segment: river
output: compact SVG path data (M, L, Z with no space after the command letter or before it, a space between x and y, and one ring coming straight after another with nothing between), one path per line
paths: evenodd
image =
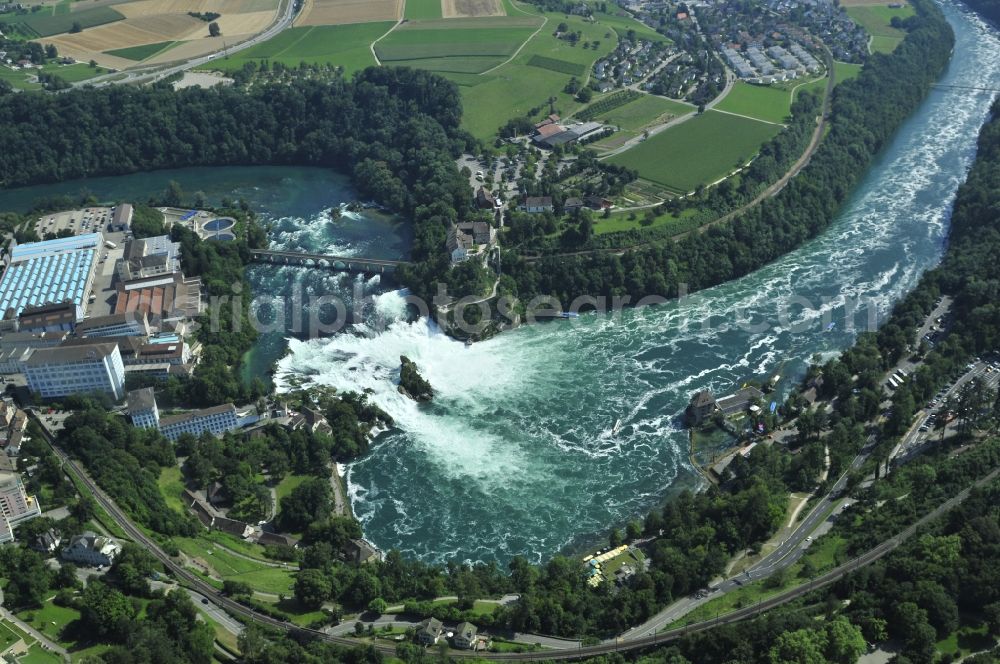
M248 360L248 375L260 375L279 357L278 386L295 379L371 393L371 398L395 418L397 426L378 437L369 456L348 467L349 498L368 538L381 547L432 562L454 559L507 561L519 553L537 563L558 551L595 542L613 526L640 515L678 489L701 483L687 459L687 434L677 423L691 394L703 388L724 395L749 379L781 374L786 385L801 376L811 358L832 356L852 343L859 330L872 328L941 256L953 197L973 158L976 136L989 108L991 93L944 86L936 89L897 134L833 224L822 236L749 276L667 304L524 327L467 348L443 336L430 322L405 320L402 292L386 281L291 267L253 266L249 275L256 296L338 294L351 305L365 300L361 323L329 338L287 342L281 332L266 333ZM35 197L89 190L100 199L143 199L175 179L188 191L202 190L210 201L243 198L271 224L273 247L385 258L405 258L409 239L407 226L374 212L348 213L332 221L327 210L354 197L344 178L320 169L261 167L168 171L0 192L0 209L25 209ZM943 6L957 36L955 58L940 82L946 86L1000 87L1000 40L980 20L949 3ZM411 357L438 392L433 404L417 405L396 392L400 354ZM611 429L619 418L623 426L615 436ZM853 313L846 301L860 303Z

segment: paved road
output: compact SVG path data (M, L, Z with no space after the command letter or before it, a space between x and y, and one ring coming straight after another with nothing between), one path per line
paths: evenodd
M496 660L520 661L576 659L623 650L639 649L670 642L686 634L710 629L715 626L743 620L795 599L816 588L829 584L885 555L914 533L917 528L955 505L967 496L971 489L966 489L901 533L859 557L840 566L802 586L792 589L752 606L732 612L715 620L707 620L680 628L647 635L644 631L597 645L547 650L527 653L477 653L458 651L451 653L452 658L475 657ZM202 607L213 605L232 614L305 637L317 638L347 646L358 645L352 639L298 627L259 613L229 598L170 558L155 541L145 535L113 501L56 445L51 447L68 470L73 472L95 499L134 541L146 547L181 583L202 595L209 603L199 602ZM757 564L750 572L774 562L777 551ZM394 647L378 644L374 649L394 656ZM973 486L980 486L997 477L998 468ZM785 553L791 555L787 547L794 546L797 534L793 534L783 546ZM823 516L814 509L806 520L818 520ZM642 627L653 631L655 624L648 623ZM841 477L834 488L840 487L846 478ZM800 528L796 533L804 536L806 529ZM540 637L531 636L536 642Z
M210 62L218 58L220 53L216 52L177 63L160 66L133 69L101 76L76 83L74 87L94 86L99 87L124 83L134 84L151 82L177 74ZM290 26L295 16L295 0L284 0L284 11L279 10L279 14L275 22L264 31L243 42L233 45L228 45L225 50L226 54L233 54L247 49L271 39Z
M949 422L942 431L929 426L929 418L937 408L946 404L949 398L957 397L961 390L972 380L981 380L987 389L996 389L1000 383L1000 371L993 369L991 363L982 361L972 363L966 372L949 386L937 400L938 406L929 408L925 407L918 410L915 415L913 424L893 450L890 456L890 460L900 463L923 451L936 441L952 437L958 434L957 421ZM920 431L926 425L927 431Z
M874 440L871 436L865 446L825 496L818 502L790 535L776 549L743 572L709 588L710 592L702 597L695 596L681 598L642 624L623 633L619 638L627 641L641 636L654 634L699 606L727 593L735 591L745 583L764 578L792 565L802 556L812 541L813 535L817 528L839 511L838 507L843 501L841 496L851 472L861 467L867 459L873 446Z

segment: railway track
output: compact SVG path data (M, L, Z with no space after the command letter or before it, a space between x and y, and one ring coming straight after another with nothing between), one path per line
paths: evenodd
M573 660L605 654L637 650L666 644L688 635L751 618L796 599L814 590L831 584L856 570L873 563L893 550L917 532L919 528L962 502L974 487L981 486L996 478L1000 469L996 469L957 495L945 502L900 533L854 559L843 564L803 585L716 618L646 636L610 641L569 650L548 650L520 653L500 653L461 651L450 652L449 656L455 659L472 658L505 661ZM129 537L143 546L183 584L209 598L218 606L245 622L254 622L307 639L315 639L351 648L361 645L356 639L336 636L292 624L258 612L225 596L215 588L173 560L156 541L146 535L97 485L82 468L59 447L46 430L42 428L53 451L68 470L72 472L91 493L96 502L114 519ZM395 656L395 646L375 644L374 649L385 655ZM33 418L39 419L34 411L29 411Z

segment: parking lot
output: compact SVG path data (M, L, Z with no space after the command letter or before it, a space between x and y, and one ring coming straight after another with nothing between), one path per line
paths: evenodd
M956 399L964 387L974 380L980 380L986 389L995 390L1000 384L1000 357L978 358L967 366L965 372L942 389L917 413L915 424L899 444L893 454L894 459L918 453L931 443L949 438L957 434L957 419L944 420L946 407L950 399Z
M98 232L102 232L110 223L112 214L111 208L103 207L92 207L79 210L61 212L45 215L38 220L35 225L35 231L39 238L44 239L47 234L56 235L64 231L69 231L76 235Z
M110 314L114 306L116 291L113 287L116 264L123 256L125 242L131 238L131 232L112 231L107 230L112 218L112 208L104 207L90 207L82 209L43 215L35 224L35 230L40 239L70 232L75 235L83 235L91 233L102 233L105 241L98 251L93 287L88 297L86 313L87 317L96 317Z

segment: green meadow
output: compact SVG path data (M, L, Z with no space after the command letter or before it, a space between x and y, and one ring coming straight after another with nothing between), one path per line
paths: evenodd
M708 112L659 133L629 150L611 158L609 162L637 170L641 177L680 193L694 190L697 186L713 182L723 177L752 158L763 143L778 133L780 126L714 111Z
M284 31L274 38L225 59L216 60L201 67L201 69L232 71L240 69L249 61L258 62L262 60L277 62L293 67L303 62L310 64L330 64L344 67L347 74L376 64L370 50L369 45L393 26L392 22L328 26L316 26L292 28Z
M785 123L789 115L791 104L791 95L789 91L775 87L751 84L739 81L734 86L727 96L715 107L716 109L775 123Z

